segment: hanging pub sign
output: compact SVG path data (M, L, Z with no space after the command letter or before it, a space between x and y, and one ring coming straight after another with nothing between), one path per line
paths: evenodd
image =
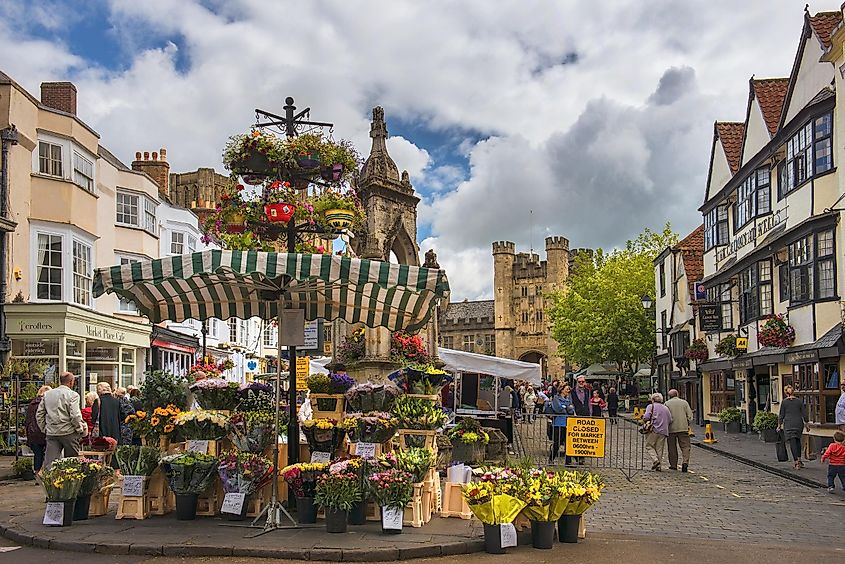
M701 330L707 332L721 330L722 326L721 304L702 304L698 306L699 321Z

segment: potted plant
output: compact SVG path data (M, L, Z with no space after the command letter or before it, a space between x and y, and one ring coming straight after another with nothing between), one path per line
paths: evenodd
M735 357L739 352L736 345L737 336L733 334L729 334L718 342L715 348L715 352L721 356Z
M231 382L221 378L206 378L193 384L190 389L193 393L198 404L205 410L216 410L227 411L234 410L237 406L240 400L240 385L236 382Z
M453 450L452 455L453 461L460 462L464 462L468 464L477 464L483 461L485 456L486 446L489 441L489 436L481 427L480 423L476 420L472 418L464 418L454 427L446 433L452 442Z
M253 453L245 452L230 451L221 457L218 462L217 471L220 477L224 493L229 494L242 494L244 498L240 514L228 514L229 520L243 520L246 516L248 504L248 498L253 495L272 478L273 466L269 459Z
M561 543L577 543L581 517L586 510L599 500L604 483L599 475L588 472L574 472L571 477L571 481L562 488L563 495L568 496L568 502L558 522L558 538Z
M274 430L275 414L269 411L250 411L244 412L236 411L229 418L227 424L228 435L233 444L238 450L253 453L262 453L273 444L277 435L286 433L288 414L280 411L280 429Z
M314 500L316 493L317 480L326 470L329 465L321 463L298 463L284 468L281 473L296 501L297 519L300 524L312 524L316 522L317 509Z
M388 534L398 534L402 532L404 516L404 509L413 498L412 475L396 468L392 468L374 474L369 477L370 488L376 501L381 508L382 524L382 532Z
M171 490L175 495L177 520L192 520L196 518L197 505L198 497L210 487L215 479L218 461L214 456L195 452L186 452L166 456L161 459L161 465Z
M513 476L503 472L502 475L489 475L480 481L462 485L462 494L472 512L482 523L484 527L484 534L485 552L492 554L505 554L501 541L501 524L510 524L527 504L513 488L514 483Z
M777 433L776 429L778 425L778 415L768 411L758 411L755 416L752 426L759 434L762 441L769 443L773 443L777 442Z
M33 459L32 457L21 457L13 462L12 466L15 476L23 480L34 480Z
M362 494L359 482L359 477L353 472L325 473L318 478L315 495L315 503L325 509L326 521L326 531L330 533L344 533L347 529L348 512L352 509L354 503L361 500Z
M787 347L791 345L795 338L795 332L794 328L788 325L783 314L778 314L768 318L759 331L757 335L758 343L764 347Z
M741 432L741 426L740 421L741 417L741 413L739 409L735 407L729 407L721 410L718 414L718 419L724 424L726 432L735 434Z
M709 353L705 340L702 338L695 338L693 341L684 353L684 356L689 359L696 362L702 362L708 359Z
M62 464L60 459L55 461L50 469L41 471L41 482L46 494L47 503L63 503L62 521L60 526L68 526L72 525L75 500L85 476L76 463Z

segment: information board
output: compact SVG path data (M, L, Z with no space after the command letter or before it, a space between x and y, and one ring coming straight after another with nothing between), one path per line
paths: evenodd
M582 457L604 457L605 447L606 420L602 418L580 417L568 417L566 428L566 455Z

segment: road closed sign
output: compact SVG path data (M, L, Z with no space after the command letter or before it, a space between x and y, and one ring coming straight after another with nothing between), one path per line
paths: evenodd
M566 427L566 455L582 457L604 457L605 447L605 419L599 418L575 417L568 417Z

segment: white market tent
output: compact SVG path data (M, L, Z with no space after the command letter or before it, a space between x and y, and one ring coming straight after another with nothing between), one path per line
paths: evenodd
M499 395L501 388L500 379L522 380L536 386L542 385L542 373L540 365L474 353L438 347L438 356L445 363L444 370L454 373L456 377L456 404L458 412L473 415L484 415L499 413ZM460 408L463 392L463 373L487 376L493 378L492 403L492 409L472 409Z

